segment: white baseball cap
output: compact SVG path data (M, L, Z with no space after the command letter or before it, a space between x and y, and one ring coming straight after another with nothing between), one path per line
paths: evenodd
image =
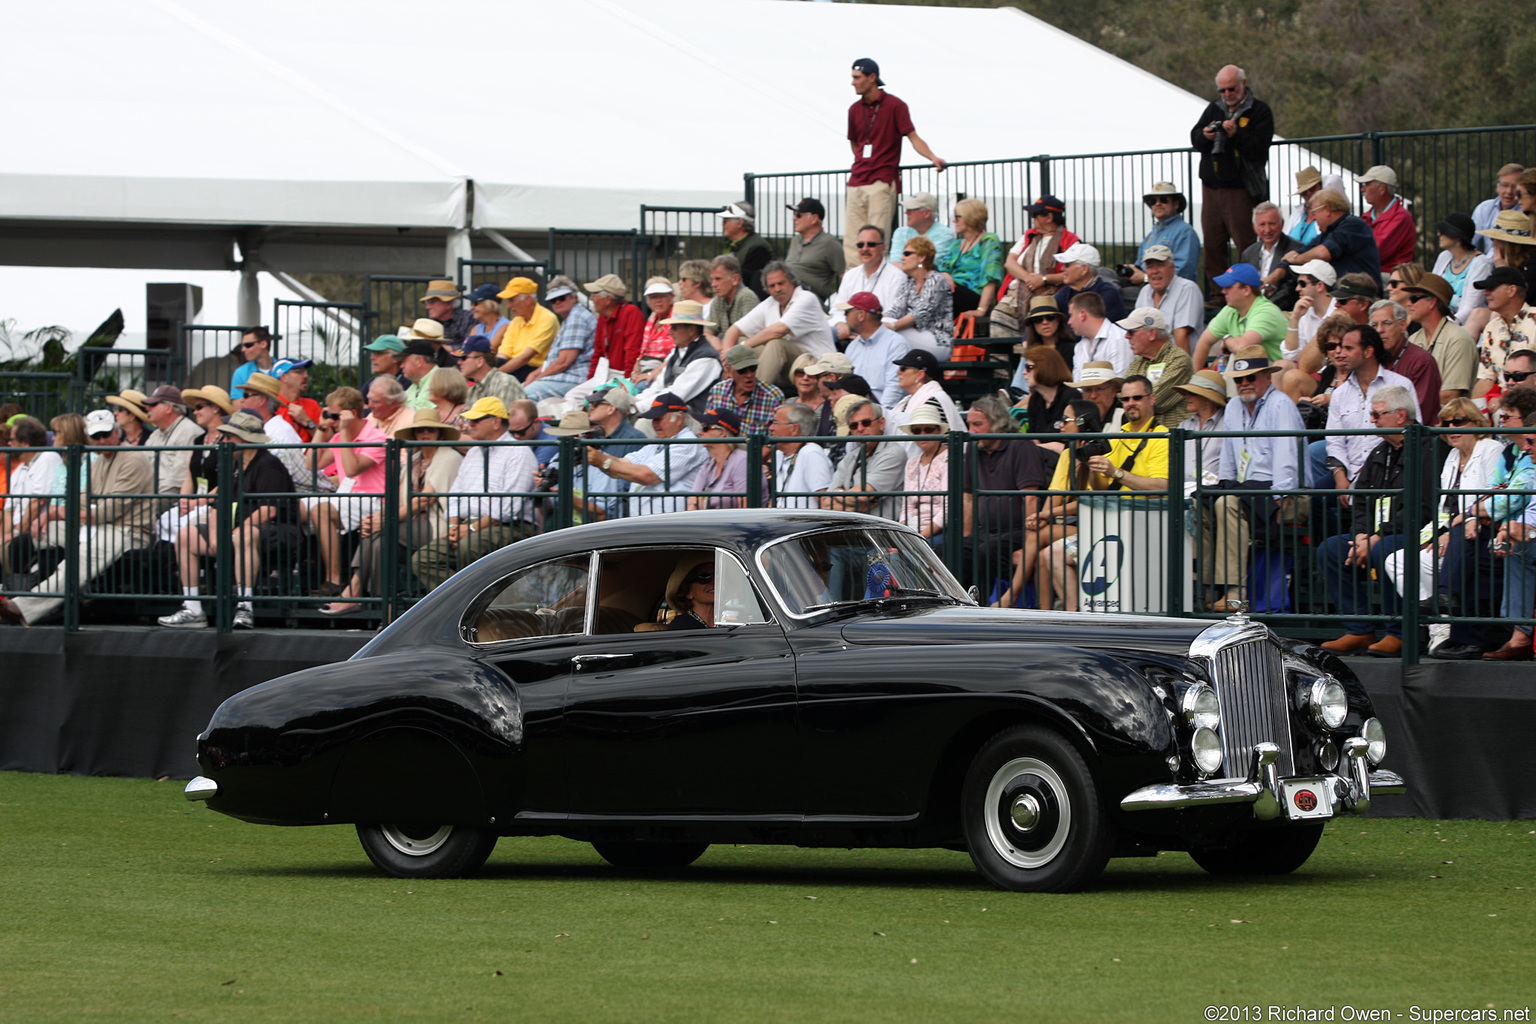
M1337 283L1337 272L1330 262L1315 259L1292 268L1297 275L1305 275L1315 278L1331 288Z
M104 409L90 411L85 417L86 433L91 436L109 433L116 429L117 425L113 413Z
M1101 266L1101 256L1096 247L1080 241L1074 244L1064 251L1057 254L1057 261L1063 264L1080 263L1086 264L1094 268Z

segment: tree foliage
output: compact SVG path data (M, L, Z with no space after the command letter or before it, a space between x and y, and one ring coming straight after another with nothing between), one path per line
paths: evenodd
M1264 0L1259 4L1229 0L1096 0L1014 0L1009 4L1199 96L1214 97L1214 74L1226 62L1244 66L1256 92L1275 110L1278 133L1294 138L1347 133L1530 123L1536 110L1536 33L1512 5L1475 0ZM987 0L860 0L951 7L1000 7Z

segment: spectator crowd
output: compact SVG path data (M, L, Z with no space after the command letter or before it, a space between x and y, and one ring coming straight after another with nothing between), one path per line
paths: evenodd
M854 63L845 237L831 237L820 198L798 200L787 249L758 233L753 204L737 200L718 214L724 253L645 280L514 277L501 286L432 281L413 322L367 341L371 380L310 395L310 361L284 358L266 327L245 331L229 386L120 391L97 408L38 421L17 404L0 411L8 454L0 525L1 619L32 624L56 615L69 571L86 587L131 552L159 547L173 566L183 605L158 620L163 627L205 627L214 562L230 555L237 628L254 625L257 599L296 557L310 568L301 589L322 615L352 616L391 587L427 591L470 562L548 526L560 491L577 522L749 504L856 511L905 521L942 551L960 551L964 579L997 606L1076 609L1100 576L1088 555L1104 529L1103 508L1149 509L1154 498L1188 503L1199 609L1225 613L1266 599L1286 531L1312 531L1318 584L1344 627L1332 651L1399 655L1403 600L1486 618L1532 619L1536 592L1536 508L1529 505L1536 434L1488 434L1492 426L1536 426L1536 173L1513 163L1499 169L1492 196L1469 213L1441 211L1433 267L1413 262L1423 219L1391 166L1358 172L1359 197L1312 166L1295 173L1289 209L1273 203L1267 169L1275 118L1235 65L1216 73L1216 96L1189 133L1199 157L1200 231L1185 218L1190 200L1174 183L1158 182L1143 197L1150 225L1133 262L1103 268L1100 247L1072 232L1067 202L1047 194L1026 205L1030 226L1010 247L989 230L986 203L899 190L902 142L944 169L870 59ZM1459 625L1436 635L1433 653L1449 658L1531 659L1532 628ZM961 325L1016 341L1017 366L979 388L953 378ZM1183 480L1172 480L1171 429L1184 432ZM1409 424L1447 427L1448 433L1407 446ZM1441 482L1406 501L1408 478ZM1417 548L1419 594L1404 595Z

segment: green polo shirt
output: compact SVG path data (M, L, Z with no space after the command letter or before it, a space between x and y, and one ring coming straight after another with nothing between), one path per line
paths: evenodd
M1281 346L1289 325L1285 314L1269 300L1261 295L1257 295L1246 315L1239 315L1234 307L1226 306L1210 321L1208 328L1217 340L1240 335L1250 330L1255 331L1260 335L1267 354L1271 360L1280 360Z

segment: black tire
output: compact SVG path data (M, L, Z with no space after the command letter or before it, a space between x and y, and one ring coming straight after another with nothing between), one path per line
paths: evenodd
M386 874L403 878L446 878L472 875L482 867L497 843L498 835L482 828L470 826L428 826L358 824L356 828L361 844L373 864Z
M708 843L671 842L596 841L591 844L596 852L611 865L621 869L639 871L655 871L680 869L691 865L708 849Z
M1219 846L1193 847L1189 852L1193 860L1207 872L1218 875L1281 875L1293 872L1303 865L1314 851L1323 833L1324 824L1319 822L1246 832Z
M1114 829L1093 774L1079 751L1059 734L1042 726L1014 726L993 736L978 752L968 772L962 796L962 818L968 849L979 872L992 884L1009 891L1067 892L1082 888L1101 874L1113 847Z

